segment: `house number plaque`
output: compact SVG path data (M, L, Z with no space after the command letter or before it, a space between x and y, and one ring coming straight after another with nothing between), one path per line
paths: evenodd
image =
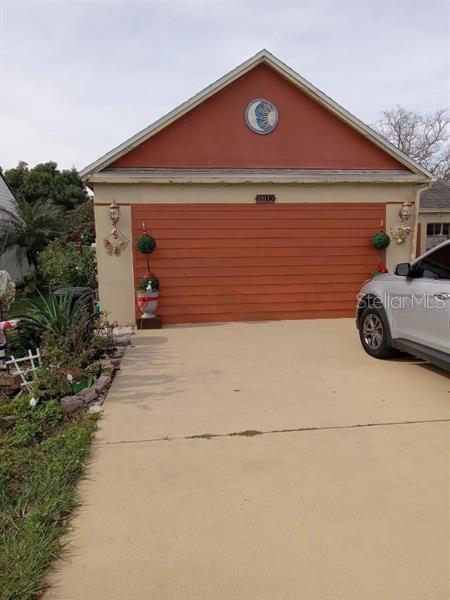
M276 199L276 198L275 194L259 194L257 195L256 196L256 203L264 204L271 203L275 203Z

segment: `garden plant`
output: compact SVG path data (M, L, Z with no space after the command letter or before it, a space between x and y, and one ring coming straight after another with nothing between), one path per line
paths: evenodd
M101 315L94 315L88 297L74 298L70 293L59 296L41 296L23 301L21 305L20 326L15 334L16 342L25 345L33 338L40 348L41 365L37 370L29 388L14 396L0 395L0 597L4 600L30 600L39 596L44 586L45 570L62 549L60 541L62 534L67 530L69 513L77 506L76 484L84 469L96 423L96 416L83 409L69 415L60 400L93 384L105 368L98 358L105 353L107 341Z

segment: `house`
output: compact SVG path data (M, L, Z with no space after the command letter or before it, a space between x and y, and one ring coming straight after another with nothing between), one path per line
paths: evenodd
M17 283L22 282L25 276L30 272L31 268L28 264L23 250L16 247L11 248L5 251L2 249L0 240L0 270L4 270L8 272L13 280ZM8 222L10 219L10 214L17 214L17 201L0 170L0 215L2 230L8 227Z
M450 239L450 182L444 180L440 180L433 183L431 187L423 192L421 196L420 209L420 253L424 252L432 248L445 240Z
M355 294L380 261L392 269L397 262L409 261L416 247L415 208L410 219L411 232L401 245L393 241L384 253L372 248L370 237L382 228L389 233L401 224L400 211L403 205L417 205L422 190L432 181L429 173L266 50L262 51L156 122L146 128L84 169L80 176L94 191L100 301L102 309L121 323L134 322L136 315L135 291L139 277L145 272L145 259L134 247L143 223L158 245L151 257L151 268L160 278L161 288L158 312L165 323L188 323L248 320L347 317L354 315ZM114 201L120 206L119 240L111 239L110 204Z

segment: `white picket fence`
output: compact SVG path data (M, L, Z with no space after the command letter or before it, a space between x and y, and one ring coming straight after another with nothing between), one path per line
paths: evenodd
M32 382L34 372L40 367L41 363L39 348L36 348L34 355L31 350L28 351L28 355L20 358L15 358L12 354L10 360L6 361L4 364L8 366L12 366L16 369L10 372L14 375L18 375L21 380L21 386L22 388L26 387L28 389Z

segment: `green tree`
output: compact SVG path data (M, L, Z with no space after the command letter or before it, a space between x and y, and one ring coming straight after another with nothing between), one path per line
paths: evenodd
M20 161L17 167L4 171L4 177L18 200L24 200L31 203L51 201L65 210L69 210L88 200L89 196L75 168L63 170L58 170L56 162L41 163L30 169L26 162Z
M88 247L72 242L61 243L60 241L56 240L49 244L44 251L40 253L38 262L39 270L45 281L53 287L70 287L74 286L89 287L95 287L95 254L92 248Z
M82 240L83 244L90 244L95 241L95 231L94 210L92 198L78 205L73 209L65 214L64 223L64 228L68 235L67 236L68 241L73 238Z
M20 200L13 209L0 208L0 254L15 246L24 250L28 263L36 268L39 254L47 245L53 239L61 232L62 214L61 208L57 206L50 200L36 200L33 204L24 200Z

